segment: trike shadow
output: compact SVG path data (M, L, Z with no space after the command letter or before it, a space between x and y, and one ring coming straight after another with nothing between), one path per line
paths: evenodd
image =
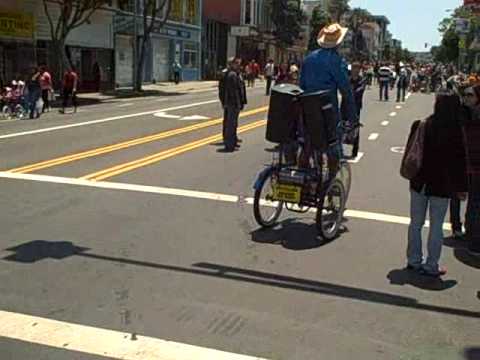
M315 249L332 243L336 238L329 241L324 240L319 236L317 227L315 223L307 222L305 218L289 218L278 223L275 227L267 229L261 228L251 232L252 240L254 242L264 244L280 245L289 250L293 250L297 251ZM343 224L349 220L343 219L341 228L337 237L337 238L343 233L348 232L348 229Z

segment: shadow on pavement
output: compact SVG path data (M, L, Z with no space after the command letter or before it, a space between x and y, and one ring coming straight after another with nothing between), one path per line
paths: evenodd
M480 360L480 347L472 347L464 350L463 355L466 360Z
M325 241L318 235L318 231L315 223L310 223L302 222L302 219L293 219L289 218L279 223L276 227L269 229L260 228L251 232L251 238L253 242L264 244L281 245L286 249L299 251L317 248L330 244L344 233L348 232L348 229L343 225L337 237L329 241ZM343 223L347 222L348 220L344 218Z
M465 246L465 248L457 248L454 250L454 254L455 258L464 264L468 266L476 269L480 269L480 257L472 255L468 251Z
M392 285L409 285L426 290L437 291L441 291L450 289L457 285L457 281L453 280L445 280L423 276L413 271L406 269L397 269L390 271L387 277Z
M87 252L89 248L78 247L70 242L59 242L36 240L7 249L16 253L3 258L6 260L29 264L48 259L63 260L71 256L77 256L91 259L100 260L169 271L191 274L255 284L281 288L361 301L426 311L463 317L480 319L480 312L435 305L423 304L412 298L377 291L317 281L259 271L203 262L192 264L192 267L185 267L161 264L124 258L101 255Z

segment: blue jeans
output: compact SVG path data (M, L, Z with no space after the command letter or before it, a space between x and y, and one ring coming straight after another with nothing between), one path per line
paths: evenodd
M425 223L427 209L429 209L430 219L430 227L427 248L428 252L428 256L423 268L427 271L433 273L438 272L443 240L443 225L449 203L449 198L429 197L421 193L411 190L411 208L410 213L411 221L408 233L408 243L407 254L408 264L416 268L422 266L423 259L422 240L422 229Z
M389 99L389 92L390 82L388 81L380 81L380 100L381 102L384 98L387 102Z

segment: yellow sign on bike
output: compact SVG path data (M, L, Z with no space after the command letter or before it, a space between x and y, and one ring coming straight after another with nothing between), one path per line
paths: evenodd
M302 188L297 186L278 184L273 188L273 199L277 201L282 201L290 203L300 203L301 197L301 192Z

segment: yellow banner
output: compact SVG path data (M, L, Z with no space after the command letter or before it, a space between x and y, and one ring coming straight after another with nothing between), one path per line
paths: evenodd
M34 18L32 15L20 13L4 12L0 11L0 36L4 36L24 38L33 38L34 34L35 25L34 24Z

